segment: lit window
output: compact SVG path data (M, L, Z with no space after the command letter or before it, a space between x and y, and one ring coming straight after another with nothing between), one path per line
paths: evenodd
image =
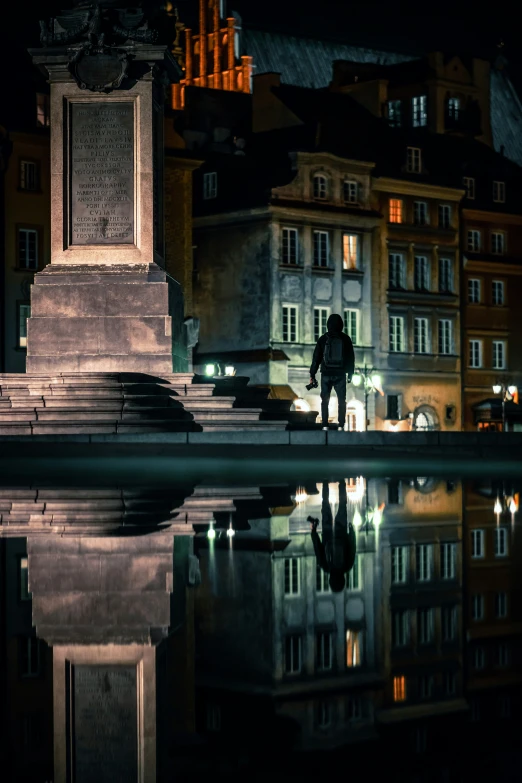
M472 620L476 621L481 621L484 617L484 600L483 595L477 594L472 596L471 603Z
M314 340L317 342L321 336L327 332L327 323L329 315L329 308L320 308L316 307L314 310Z
M457 622L456 607L452 606L444 606L441 610L441 622L442 642L451 642L455 640L456 636Z
M506 369L506 342L494 340L492 343L493 359L493 369L501 370Z
M478 230L468 230L467 235L467 250L471 252L479 252L481 249L481 232Z
M445 229L451 228L451 224L452 214L450 205L444 205L440 204L438 208L439 218L439 227Z
M355 309L345 309L344 312L344 318L345 330L348 335L351 339L354 346L359 344L359 339L358 329L359 315L359 311Z
M320 671L332 670L332 634L329 632L321 632L316 635L316 651L317 669Z
M36 637L23 637L20 639L21 649L21 677L37 677L41 672L41 643Z
M413 147L407 147L407 164L406 168L408 173L420 173L422 168L421 161L421 149Z
M322 700L317 703L316 708L316 723L319 728L324 729L328 728L331 723L331 704L327 701Z
M484 531L480 529L476 529L471 531L471 557L475 559L484 557Z
M430 353L429 323L427 318L421 317L419 318L414 318L414 352L422 354Z
M491 253L499 255L503 255L505 251L505 237L504 232L496 231L491 233Z
M475 304L480 303L481 299L481 281L478 279L468 279L468 303Z
M387 116L390 127L400 127L402 124L402 100L391 100L387 102Z
M19 268L36 270L38 267L38 232L34 229L18 229L18 264Z
M329 245L329 236L328 232L322 231L313 231L313 265L319 267L328 267Z
M21 160L20 163L20 189L33 191L38 190L39 186L38 166L36 162Z
M349 629L346 632L346 666L351 668L361 666L362 662L362 632Z
M444 355L449 355L453 353L453 322L449 319L440 319L438 322L438 332L439 354Z
M392 643L393 647L400 647L405 646L409 643L410 637L410 630L409 611L404 609L395 611L392 614Z
M359 236L356 234L343 234L343 268L346 270L356 270L359 265Z
M414 261L414 287L417 292L425 292L430 290L430 270L428 258L424 256L415 256Z
M392 560L391 565L391 578L392 584L397 584L406 583L407 579L408 563L407 564L408 552L408 547L404 546L391 547L391 556Z
M207 200L217 198L217 172L208 172L203 174L203 199Z
M494 551L495 557L506 557L508 554L508 532L507 528L501 527L499 528L495 528L494 535Z
M504 592L497 592L495 596L495 614L497 619L505 619L507 616L507 594Z
M50 102L49 95L41 93L37 93L36 98L36 125L42 127L48 127L50 124Z
M452 121L453 123L457 123L459 119L461 103L459 97L450 97L447 102L447 111L448 119Z
M447 696L455 695L456 691L456 677L455 673L451 672L445 672L443 678L444 687L444 691Z
M454 289L453 262L451 258L439 258L439 292L444 293L452 293Z
M314 199L323 200L327 199L327 184L328 186L327 178L323 175L315 175L313 178L313 195Z
M317 563L316 568L316 593L327 593L331 592L329 585L329 576Z
M298 338L298 307L294 305L284 305L282 309L282 330L283 334L282 336L283 342L297 342Z
M470 177L463 177L463 185L466 192L466 197L469 199L475 199L475 179Z
M282 228L282 264L298 264L298 231L294 228Z
M290 674L298 674L301 670L301 637L297 635L287 636L285 640L285 673Z
M389 288L393 290L404 290L406 287L406 265L404 256L400 253L389 253Z
M469 342L469 368L482 368L482 363L483 345L482 340L475 339L471 339Z
M492 303L499 306L504 305L504 281L495 281L495 279L492 283Z
M24 304L20 303L18 306L17 318L18 334L18 347L23 348L27 347L27 322L31 314L31 306L28 304Z
M454 579L456 574L456 543L442 543L440 546L440 553L441 575L442 579Z
M505 182L501 181L493 181L493 202L504 203L505 201Z
M507 667L509 664L509 648L507 644L502 642L497 645L495 655L495 665L498 667Z
M421 201L414 201L413 205L414 209L414 224L419 226L423 226L429 224L428 206L427 202Z
M28 560L27 556L24 556L19 559L19 582L20 600L23 601L31 600L32 595L29 591L28 582Z
M431 544L420 544L416 546L416 577L417 581L429 581L432 579L433 569L433 549Z
M389 223L403 223L403 203L402 199L392 198L389 201Z
M299 559L297 558L284 558L284 591L285 595L297 595L300 591L300 578Z
M347 582L347 589L351 591L358 591L362 589L362 577L361 560L362 556L359 554L357 554L354 560L354 564L348 575Z
M421 644L428 644L433 642L434 634L434 613L432 608L420 608L417 613L417 622L418 642Z
M412 121L413 127L421 127L427 125L427 98L426 94L421 96L416 96L412 98Z
M394 702L401 702L406 700L406 680L405 676L395 676L393 679L393 698Z
M359 202L359 187L358 182L354 181L343 181L343 199L345 203L349 203L354 204Z
M402 352L404 349L404 318L401 316L389 316L389 348L390 352Z
M424 700L432 698L434 685L434 680L432 675L422 675L419 679L419 694L420 698Z

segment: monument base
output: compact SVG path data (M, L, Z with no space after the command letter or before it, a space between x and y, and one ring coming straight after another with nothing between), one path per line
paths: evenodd
M28 322L27 351L27 373L93 372L140 372L157 375L185 371L187 364L183 320L183 302L180 286L156 264L64 265L51 264L35 276L31 297L31 316Z

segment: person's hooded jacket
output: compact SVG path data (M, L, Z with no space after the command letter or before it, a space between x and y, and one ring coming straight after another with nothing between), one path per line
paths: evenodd
M321 336L316 344L310 369L310 376L314 378L320 366L321 374L332 375L339 375L340 371L325 367L323 361L325 347L328 334L332 336L340 336L343 341L343 368L341 371L347 374L350 380L354 372L355 360L353 346L351 339L348 335L343 332L344 326L344 322L340 315L336 314L332 314L328 319L327 324L327 333Z

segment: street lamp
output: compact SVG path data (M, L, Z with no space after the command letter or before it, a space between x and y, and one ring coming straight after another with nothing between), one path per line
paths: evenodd
M378 392L383 396L382 385L382 378L376 369L365 364L364 367L357 367L352 377L352 382L354 386L358 387L362 384L364 386L365 404L365 431L368 431L368 397L371 392Z
M505 405L506 401L511 401L515 396L517 392L517 387L513 385L505 385L504 383L500 383L496 382L492 387L494 394L502 394L502 431L505 432L506 428Z
M374 508L370 508L368 494L368 479L365 482L365 501L362 515L358 508L355 510L352 521L355 529L359 531L364 530L366 536L373 528L373 532L377 532L382 521L384 505L386 504L382 503Z

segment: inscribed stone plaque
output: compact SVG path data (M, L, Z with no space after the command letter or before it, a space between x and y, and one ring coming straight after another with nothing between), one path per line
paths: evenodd
M94 245L133 244L134 238L134 102L94 102L72 103L71 138L70 240L72 245Z
M138 783L138 727L137 704L137 677L136 666L75 665L73 687L74 703L73 752L74 783Z

